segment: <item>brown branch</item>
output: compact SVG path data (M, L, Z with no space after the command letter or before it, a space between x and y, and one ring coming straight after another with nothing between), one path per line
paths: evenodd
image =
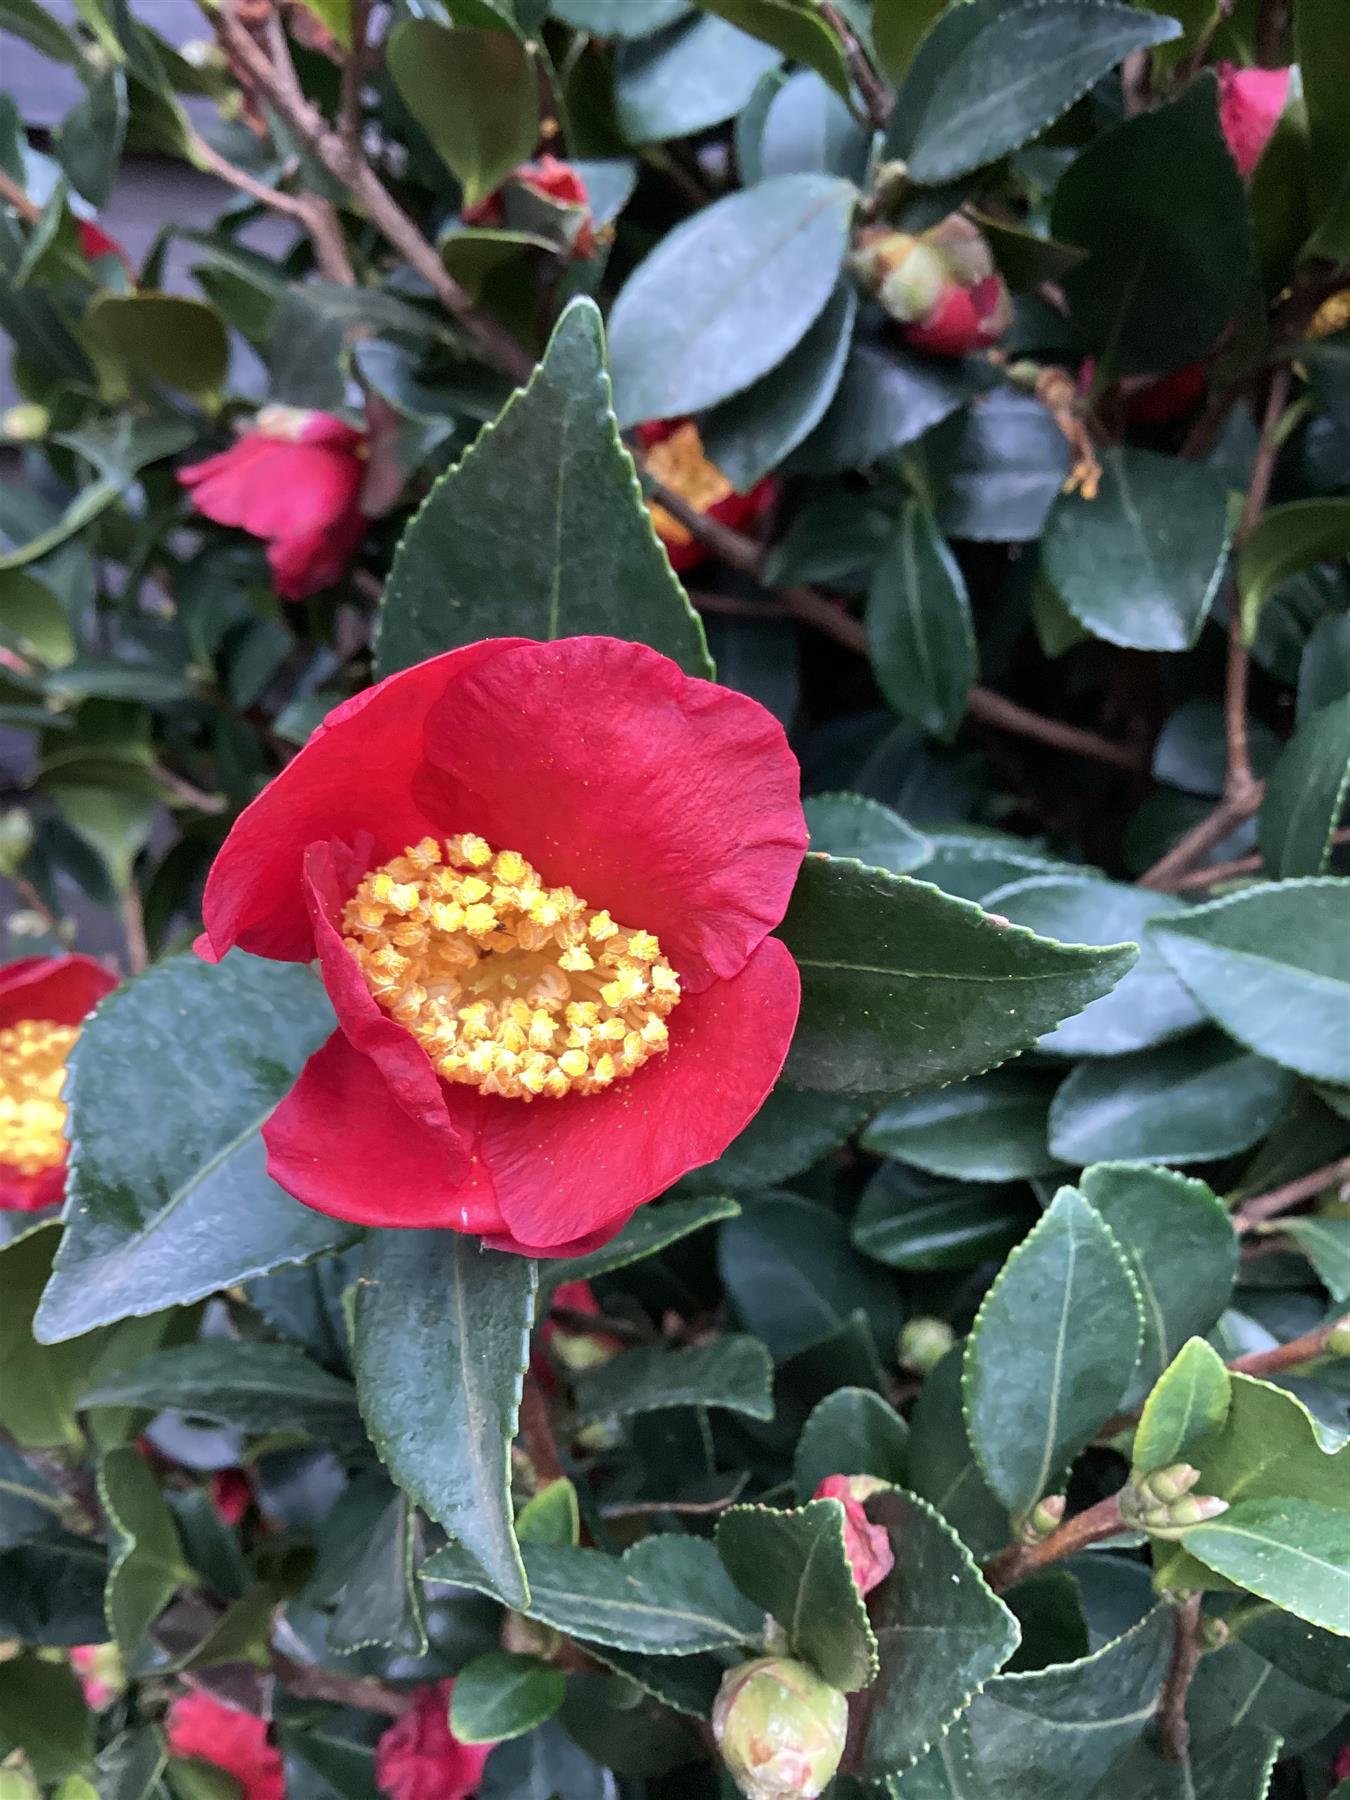
M1232 1360L1227 1366L1230 1371L1257 1377L1273 1375L1318 1359L1328 1353L1328 1340L1335 1331L1346 1327L1348 1319L1340 1318L1266 1351L1252 1352Z
M262 182L224 157L188 122L184 131L192 160L199 166L260 204L304 226L308 209L305 200Z
M557 1448L547 1401L534 1371L527 1370L524 1378L519 1419L520 1435L541 1487L565 1477Z
M369 26L370 0L350 0L351 48L343 60L338 117L338 132L352 155L361 154L362 94L368 66L369 49L367 40Z
M41 217L41 210L8 174L0 169L0 199L10 206L25 222L31 225L36 223Z
M1325 1188L1336 1182L1350 1181L1350 1157L1338 1159L1275 1189L1247 1200L1237 1208L1232 1217L1234 1232L1243 1235L1265 1220L1287 1211L1304 1201L1313 1198Z
M141 895L133 880L121 900L120 912L125 942L125 957L128 973L133 976L143 972L148 965L149 957L145 933Z
M1113 1495L1065 1522L1036 1545L1010 1545L983 1566L984 1576L996 1593L1001 1593L1037 1570L1124 1531L1126 1527L1120 1511L1118 1495Z
M1175 1763L1184 1763L1188 1760L1190 1733L1186 1712L1189 1689L1200 1659L1201 1650L1198 1632L1202 1597L1197 1593L1188 1597L1175 1608L1173 1648L1157 1711L1157 1719L1163 1759Z
M1172 885L1173 892L1210 888L1224 882L1250 874L1260 874L1265 866L1259 853L1222 863L1212 864L1179 877ZM1333 832L1332 843L1337 846L1350 843L1350 826Z
M48 906L34 885L25 877L16 873L11 875L7 879L27 908L37 914L47 928L55 934L60 932L60 921Z
M616 1502L603 1505L599 1509L602 1518L609 1519L639 1517L669 1513L687 1516L715 1516L727 1510L737 1502L739 1491L704 1502L682 1501Z
M398 1718L409 1710L411 1699L376 1679L348 1677L298 1661L274 1649L270 1665L276 1678L287 1691L299 1697L319 1700Z
M839 38L850 74L861 96L873 128L880 131L887 125L895 100L885 84L879 78L862 46L837 7L823 0L819 8L821 17Z

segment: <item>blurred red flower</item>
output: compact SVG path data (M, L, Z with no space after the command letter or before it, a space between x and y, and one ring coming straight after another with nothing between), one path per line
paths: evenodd
M234 826L207 879L200 954L214 962L236 944L261 957L318 963L339 1021L264 1130L272 1176L306 1205L360 1224L454 1229L522 1254L570 1255L608 1240L640 1204L720 1153L757 1111L783 1065L799 1006L799 973L783 943L767 935L783 916L806 845L797 766L777 720L750 698L688 675L648 647L595 636L551 642L489 639L406 669L337 709Z
M463 1744L455 1737L448 1722L453 1679L416 1689L409 1711L383 1733L375 1751L376 1786L391 1800L467 1800L475 1793L492 1746Z
M546 153L535 163L522 165L513 172L505 185L518 184L564 207L584 209L585 215L577 227L571 246L571 259L579 260L591 257L596 250L596 239L590 211L589 197L584 182L572 166ZM461 216L464 224L498 228L505 224L505 211L501 187L480 202L463 210Z
M365 473L365 433L329 414L271 405L258 413L254 426L226 451L177 472L198 511L218 524L239 527L268 544L268 560L280 597L298 602L336 581L356 554L368 525L359 504Z
M285 1785L282 1759L279 1751L268 1741L266 1721L255 1715L237 1710L196 1689L176 1699L165 1721L170 1754L211 1764L232 1776L242 1789L243 1800L284 1800Z
M60 1201L64 1191L67 1147L63 1134L66 1111L61 1095L67 1058L79 1034L79 1026L100 999L116 985L116 978L88 956L70 955L25 958L0 969L0 1210L33 1211Z
M1232 63L1220 63L1217 67L1220 90L1220 120L1225 138L1243 176L1251 176L1277 124L1287 99L1291 71L1288 67L1270 70L1255 68L1238 69Z
M764 515L777 497L777 483L770 477L759 482L746 494L738 493L727 476L706 456L697 425L688 418L643 423L636 431L648 472L702 514L732 529L742 529ZM656 501L648 503L653 523L676 572L683 572L702 564L713 554L685 526Z

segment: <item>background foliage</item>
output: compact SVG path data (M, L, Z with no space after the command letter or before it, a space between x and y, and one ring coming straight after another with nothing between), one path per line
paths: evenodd
M0 1215L0 1792L191 1799L231 1792L230 1777L166 1752L161 1717L186 1683L270 1719L298 1800L372 1796L374 1745L415 1689L455 1675L455 1734L494 1744L479 1793L572 1800L728 1794L707 1721L723 1671L761 1649L767 1612L792 1653L850 1696L851 1732L835 1800L1322 1799L1345 1743L1350 1612L1350 1265L1350 971L1342 816L1350 774L1350 18L1343 0L1130 7L1107 0L698 0L225 0L199 52L172 47L124 0L81 0L69 25L34 0L0 0L0 28L77 72L83 97L51 135L24 133L20 97L0 97L0 314L19 402L3 420L15 478L0 492L0 680L9 955L111 945L129 977L82 1033L71 1076L66 1215ZM633 637L758 698L791 728L813 845L782 932L804 975L803 1018L783 1082L740 1139L592 1255L539 1268L448 1234L358 1232L304 1210L267 1179L258 1128L332 1021L307 970L190 956L203 875L231 820L339 700L427 655L490 635ZM343 576L299 605L278 598L260 542L195 515L174 469L223 448L264 402L332 412L365 430L364 539ZM925 231L958 209L984 231L1013 306L996 351L943 358L914 348L852 272L860 227ZM682 414L741 494L772 475L766 506L732 526L658 494L706 554L677 581L653 535L641 424ZM80 231L112 198L124 155L177 158L228 183L209 230L164 227L138 268ZM860 1606L820 1479L870 1474L896 1568ZM1220 74L1297 63L1287 105L1247 180L1224 143ZM586 205L508 184L498 217L466 219L543 146L577 171ZM93 1711L66 1662L69 1647L113 1641L123 1671ZM1149 1480L1181 1463L1225 1510L1200 1518ZM170 252L187 248L191 291L160 292ZM589 1280L603 1328L557 1295ZM221 1471L243 1470L243 1507L218 1508ZM264 216L289 233L279 259L254 247ZM471 1296L461 1326L438 1303L452 1280Z

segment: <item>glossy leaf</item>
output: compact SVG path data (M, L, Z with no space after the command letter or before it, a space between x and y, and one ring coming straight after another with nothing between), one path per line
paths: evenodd
M807 1093L780 1084L773 1089L757 1115L714 1164L683 1179L683 1186L739 1191L773 1187L807 1169L840 1147L874 1108L874 1097Z
M700 411L743 391L791 352L828 303L842 264L856 191L852 184L819 174L783 176L714 202L671 232L629 278L610 313L609 334L616 411L622 425Z
M689 1405L722 1408L763 1420L773 1417L771 1392L772 1365L767 1351L755 1338L730 1333L704 1345L675 1350L646 1346L623 1352L610 1362L582 1376L577 1383L577 1403L581 1422Z
M777 49L784 57L815 70L846 100L850 93L850 78L842 46L830 24L800 0L695 0L696 4Z
M349 1652L380 1645L412 1655L425 1654L427 1642L422 1609L422 1590L413 1573L418 1532L414 1509L407 1496L394 1489L379 1469L359 1472L336 1502L324 1522L316 1568L305 1593L316 1602L333 1606L327 1640L334 1650Z
M524 45L513 32L473 27L450 29L429 18L411 18L396 27L388 41L389 72L404 102L462 188L466 204L476 204L491 194L518 165L531 159L539 129L536 78Z
M361 1408L374 1445L395 1481L481 1565L490 1586L507 1604L523 1605L528 1591L513 1528L510 1500L510 1451L515 1432L536 1288L535 1265L527 1258L486 1249L475 1240L451 1231L389 1231L369 1234L365 1272L357 1293L354 1357Z
M922 436L928 429L959 410L983 388L982 371L968 369L965 363L944 366L937 361L859 341L853 345L834 398L819 424L792 457L790 469L810 474L827 474L875 462Z
M1336 1302L1350 1299L1350 1218L1309 1215L1287 1220L1280 1220L1274 1228L1282 1230L1308 1258L1322 1283Z
M1183 1346L1155 1384L1144 1405L1133 1445L1133 1464L1146 1472L1186 1460L1195 1443L1224 1424L1230 1402L1230 1386L1227 1368L1217 1354L1202 1338L1192 1338Z
M1040 1075L1016 1066L888 1104L874 1118L861 1137L862 1147L932 1173L966 1181L998 1183L1046 1174L1061 1166L1048 1149L1046 1129L1052 1089Z
M1309 200L1314 229L1307 253L1338 260L1350 253L1350 201L1343 176L1346 158L1350 151L1350 59L1342 27L1344 22L1332 0L1305 0L1295 23L1295 53L1304 75L1303 92L1307 112Z
M624 1228L605 1246L584 1256L568 1259L550 1259L540 1269L540 1285L546 1294L560 1282L589 1279L637 1263L710 1224L737 1216L739 1204L727 1195L670 1199L657 1206L642 1206Z
M1009 1543L1010 1529L1007 1511L986 1483L971 1446L962 1401L963 1344L954 1346L924 1381L910 1418L910 1446L908 1486L938 1509L977 1557L989 1556Z
M794 1481L799 1499L809 1501L821 1481L834 1474L874 1476L895 1486L904 1481L907 1463L908 1430L905 1422L882 1397L864 1388L842 1387L821 1401L811 1412L798 1441L793 1463Z
M237 953L213 968L188 955L169 959L108 997L80 1037L70 1063L70 1215L35 1327L44 1343L74 1336L99 1324L183 1304L283 1265L309 1260L350 1238L352 1229L299 1205L267 1177L260 1128L333 1024L324 990L306 970L263 962Z
M99 1469L99 1499L108 1530L111 1554L105 1599L109 1632L124 1657L131 1661L140 1651L147 1631L180 1587L191 1581L174 1524L153 1472L136 1445L128 1445L109 1452Z
M106 205L117 173L129 117L125 73L114 65L92 79L81 98L63 118L53 134L53 149L73 188L95 207Z
M383 675L449 648L488 636L518 635L541 640L596 633L642 640L700 676L711 673L701 628L656 539L638 488L631 459L617 437L604 361L604 338L598 313L590 301L578 301L561 317L542 364L456 467L440 479L403 535L386 586L377 651L377 672Z
M1216 1033L1124 1057L1080 1063L1059 1087L1050 1111L1050 1147L1066 1163L1079 1165L1113 1160L1182 1163L1209 1161L1244 1150L1259 1141L1281 1117L1294 1094L1294 1077L1272 1063L1246 1053Z
M1023 1236L1031 1221L1024 1206L1010 1188L982 1183L972 1184L933 1177L895 1162L880 1168L865 1189L851 1228L852 1242L866 1254L894 1268L918 1270L971 1268L990 1257L1001 1256Z
M950 739L960 722L977 672L977 654L966 583L929 510L917 500L905 501L890 547L875 572L869 594L866 618L869 658L879 686L898 714L937 736Z
M848 1559L843 1505L836 1498L811 1502L796 1510L782 1512L759 1506L734 1508L719 1518L714 1539L723 1563L739 1590L777 1622L785 1635L788 1653L807 1663L831 1685L846 1692L867 1686L877 1673L877 1645Z
M1305 718L1269 777L1259 816L1259 840L1264 867L1269 876L1280 878L1322 875L1330 858L1334 835L1350 795L1350 694Z
M1073 1188L1063 1188L1039 1224L1009 1258L981 1306L967 1344L963 1373L964 1404L972 1445L989 1486L1015 1514L1026 1512L1044 1495L1059 1490L1063 1471L1120 1403L1128 1384L1143 1327L1138 1290L1121 1248L1094 1208Z
M1175 21L1102 0L975 0L969 6L949 11L928 31L910 64L887 141L887 154L904 158L913 181L939 184L990 162L1037 136L1126 56L1179 35Z
M700 15L677 20L670 28L634 42L621 42L615 62L614 101L618 124L626 141L637 146L695 134L732 117L746 104L762 76L779 65L782 56L774 47L745 34L718 17Z
M224 326L213 308L201 301L173 295L139 292L132 295L104 295L94 303L82 324L86 337L100 354L110 360L124 380L134 387L147 383L160 383L209 402L219 395L224 383L229 354Z
M1066 607L1094 636L1114 644L1145 650L1182 651L1195 644L1219 589L1227 561L1230 524L1226 483L1205 465L1130 447L1105 454L1100 492L1089 502L1079 493L1061 495L1050 512L1041 549L1045 574Z
M1131 946L1097 949L1060 945L1016 927L1000 927L974 906L943 894L925 883L809 854L781 931L803 973L802 1014L788 1063L788 1078L797 1085L831 1091L910 1092L985 1071L1031 1045L1041 1034L1112 987L1135 960Z
M1310 1078L1350 1086L1350 1035L1344 1027L1350 1002L1350 936L1344 929L1349 884L1328 878L1264 885L1150 926L1151 938L1197 1001L1225 1031L1257 1053Z
M1187 1553L1237 1585L1270 1600L1310 1623L1350 1638L1350 1524L1343 1504L1335 1509L1291 1499L1240 1502L1225 1513L1186 1532L1182 1540Z
M493 1652L474 1659L458 1672L451 1698L450 1725L456 1740L471 1744L494 1744L523 1735L556 1714L567 1691L565 1674L531 1656Z
M862 795L850 793L826 793L808 797L803 803L812 850L834 858L849 859L896 873L911 873L932 858L931 844L890 809Z
M969 407L939 454L944 478L936 521L946 537L981 542L1027 542L1040 538L1047 516L1070 470L1066 442L1043 407L1031 397L1006 386L990 393Z

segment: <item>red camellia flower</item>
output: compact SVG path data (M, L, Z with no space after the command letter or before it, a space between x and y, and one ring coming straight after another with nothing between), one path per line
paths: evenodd
M869 227L861 233L851 263L860 280L901 327L904 340L913 347L943 357L959 357L989 347L1001 338L1012 321L1012 303L988 244L974 223L955 213L918 236L881 227Z
M176 1699L166 1718L168 1746L173 1756L201 1761L221 1769L234 1778L242 1790L243 1800L284 1800L285 1784L281 1754L268 1740L266 1722L257 1716L226 1705L202 1691L193 1691Z
M1217 68L1220 90L1220 120L1225 138L1243 176L1251 177L1286 105L1291 72L1288 67L1271 70L1256 68L1237 69L1232 63L1220 63Z
M0 1210L32 1211L58 1202L64 1193L67 1146L63 1134L66 1108L60 1097L68 1056L78 1036L80 1024L117 981L101 965L84 955L24 958L0 970Z
M378 1789L391 1800L467 1800L475 1793L492 1746L463 1744L455 1737L448 1722L453 1679L415 1690L409 1711L382 1734L375 1752L375 1772Z
M177 472L198 511L218 524L239 527L268 544L268 559L279 595L286 600L299 601L335 582L355 555L368 525L358 505L365 474L365 433L329 414L271 405L260 411L253 426L230 449Z
M774 502L778 485L771 477L761 481L747 494L738 493L727 476L706 456L697 426L690 418L642 423L637 432L647 470L659 481L708 517L733 529L742 529L762 516ZM706 561L711 553L686 527L655 501L648 503L654 527L676 572L684 572Z
M837 1473L822 1480L813 1493L812 1499L834 1498L842 1502L845 1515L844 1533L846 1551L855 1582L861 1594L865 1595L885 1579L894 1566L894 1557L886 1527L874 1524L867 1517L863 1504L868 1495L886 1485L878 1479L868 1476L847 1477Z
M784 944L768 935L786 908L806 843L797 767L778 722L752 699L695 678L646 646L592 636L558 641L485 640L404 670L338 708L235 824L207 879L200 954L217 961L233 946L281 961L318 962L339 1022L264 1129L271 1174L289 1192L320 1211L365 1225L450 1228L524 1254L565 1256L608 1240L642 1202L719 1154L757 1111L783 1065L799 1005L799 973Z
M219 1519L228 1526L236 1526L244 1519L252 1503L253 1493L247 1474L240 1468L224 1468L211 1473L209 1488L212 1506Z
M515 170L504 185L517 184L564 207L583 209L585 216L578 226L570 248L573 261L588 258L595 253L596 241L586 186L574 167L546 153L535 163L523 165ZM501 188L483 200L463 210L461 216L464 224L498 228L506 221Z

